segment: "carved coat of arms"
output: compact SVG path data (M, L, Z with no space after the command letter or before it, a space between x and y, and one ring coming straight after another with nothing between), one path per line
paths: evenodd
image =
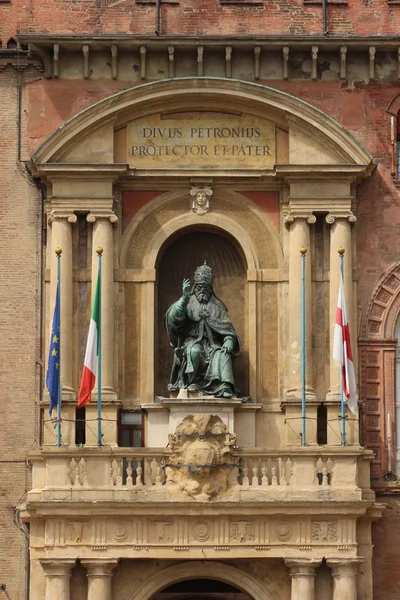
M238 491L237 474L237 466L231 454L231 448L235 444L236 436L228 432L227 427L219 417L214 415L197 414L186 416L176 429L175 434L170 434L168 446L171 451L168 464L166 466L167 487L169 496L177 500L195 499L204 501L218 499L218 500L230 498Z

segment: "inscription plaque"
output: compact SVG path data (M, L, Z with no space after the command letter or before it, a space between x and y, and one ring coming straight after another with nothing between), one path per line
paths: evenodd
M182 115L164 116L157 114L138 119L130 122L127 129L128 161L131 168L146 169L150 168L173 169L179 168L188 169L206 168L211 169L272 169L275 164L275 125L271 121L245 114L238 115L210 112L195 112Z

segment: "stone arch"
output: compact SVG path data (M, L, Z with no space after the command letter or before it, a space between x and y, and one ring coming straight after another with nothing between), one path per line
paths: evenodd
M83 137L105 125L121 126L130 120L165 109L166 101L170 111L180 110L191 102L203 108L222 106L226 109L244 111L271 119L287 129L289 124L302 128L325 148L329 148L337 164L356 164L365 166L372 165L371 156L349 132L333 119L315 107L287 93L259 84L220 78L178 78L143 84L120 92L96 103L77 114L62 125L43 142L32 156L33 165L61 161L64 156L81 142Z
M388 106L386 110L390 114L397 116L398 113L400 109L400 92L393 97Z
M248 269L276 269L282 267L283 252L277 228L268 216L250 200L238 193L222 189L215 189L212 202L212 211L204 215L199 215L191 212L187 192L183 191L167 193L153 200L139 211L127 228L122 239L120 258L120 268L155 269L160 250L174 234L185 229L207 227L225 232L233 238L241 249L246 260ZM231 214L241 214L241 220L233 219Z
M369 300L363 312L361 324L361 338L373 340L378 339L393 339L395 336L395 330L397 318L400 312L400 261L390 267L377 282L373 290Z
M253 600L274 600L269 593L260 583L243 571L232 566L222 563L214 561L186 561L165 568L157 572L147 581L136 589L131 600L150 600L158 593L167 587L175 583L190 579L215 579L232 585L252 596Z

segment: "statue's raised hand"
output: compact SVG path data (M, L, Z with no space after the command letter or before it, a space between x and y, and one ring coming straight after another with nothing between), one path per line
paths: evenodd
M190 280L185 278L183 281L182 287L182 291L183 295L185 298L189 298L190 296L191 285Z

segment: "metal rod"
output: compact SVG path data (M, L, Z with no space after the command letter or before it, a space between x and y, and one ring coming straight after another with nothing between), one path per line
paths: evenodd
M327 0L322 0L322 10L323 30L323 34L326 35L328 34L327 21Z
M57 285L59 297L59 306L58 306L60 318L59 346L59 369L60 369L58 381L58 392L57 415L57 446L60 447L61 445L61 408L62 392L61 377L62 373L61 350L61 292L60 288L61 260L61 252L57 252Z
M102 291L102 248L97 248L98 260L98 275L99 289L98 287L99 296L98 300L99 304L98 338L98 447L102 447L102 427L101 423L102 413L102 371L101 367L102 351L101 353L102 347Z
M155 33L156 35L160 35L160 14L161 4L161 0L156 0L156 16Z
M305 304L306 300L305 295L305 262L307 249L303 247L300 249L301 257L301 276L302 280L301 293L301 307L302 312L301 319L301 327L302 343L301 341L302 353L301 357L302 359L302 436L301 445L306 446L306 317Z
M340 383L341 401L341 422L341 445L344 446L346 445L346 416L345 399L343 383L344 365L341 365ZM340 274L342 282L344 282L344 248L339 249L340 265ZM343 289L343 302L345 302L344 291L344 286Z

